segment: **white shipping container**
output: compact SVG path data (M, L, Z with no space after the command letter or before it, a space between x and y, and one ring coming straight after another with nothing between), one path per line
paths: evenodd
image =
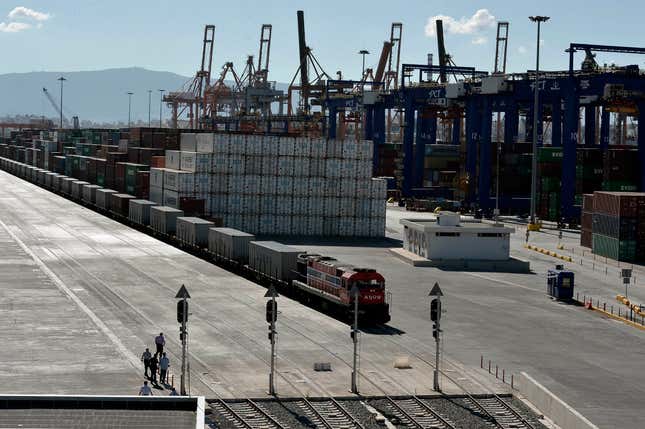
M276 234L276 219L275 215L271 214L261 214L259 217L259 227L258 232L261 234Z
M357 179L369 179L372 177L372 173L373 167L371 158L367 160L359 160L357 164L356 175Z
M293 192L294 196L298 196L303 197L309 195L309 181L307 177L293 177Z
M100 208L105 210L109 210L110 208L111 194L116 194L117 192L116 190L106 189L97 189L95 197L96 201L96 206Z
M229 155L230 136L227 134L214 133L213 138L213 153L221 155Z
M176 231L176 226L177 218L183 215L183 211L169 207L161 206L150 207L150 225L152 229L160 233L167 234L174 234Z
M246 136L244 135L235 134L230 136L230 140L229 153L237 155L243 155L245 151L246 147Z
M326 179L318 177L311 177L308 181L308 185L309 187L307 196L323 196L325 192L325 181Z
M370 218L356 218L355 222L354 231L354 235L358 237L370 237Z
M299 177L305 177L309 176L309 159L304 157L293 157L294 167L294 176Z
M118 144L118 151L121 152L127 152L129 145L129 140L127 139L119 139Z
M228 193L228 175L222 174L211 174L211 193Z
M212 155L209 153L205 153L189 152L181 151L181 170L193 172L209 172L212 168Z
M355 216L356 208L356 199L349 197L341 197L339 207L339 212L341 216Z
M386 200L384 199L371 199L371 205L372 207L371 212L371 216L376 217L384 217L386 213Z
M214 137L213 133L196 133L196 152L205 153L214 153Z
M355 195L360 198L369 198L371 195L371 182L368 178L368 180L362 179L358 179L356 182Z
M175 170L170 169L166 168L164 172L164 191L165 189L181 192L194 192L195 184L195 178L194 173L185 171Z
M304 215L308 213L308 197L294 196L293 198L292 205L292 209L291 213L294 214L300 215Z
M279 156L293 156L295 148L295 138L291 137L279 137Z
M156 168L152 167L151 169L150 167L150 187L154 187L163 188L164 180L164 175L165 169L163 168Z
M343 216L339 218L338 231L338 235L347 237L354 235L354 218L347 216Z
M315 158L313 157L309 159L309 177L325 177L326 160L323 158Z
M212 186L211 181L212 175L209 173L195 173L194 179L195 183L194 189L196 194L200 194L202 195L211 193Z
M372 201L374 200L363 198L359 198L356 202L356 216L362 219L370 217L372 214Z
M245 175L244 178L244 194L250 195L254 195L260 193L260 182L261 176L257 175Z
M259 196L259 214L276 214L276 196L274 195L264 194Z
M95 204L96 198L96 190L99 189L103 189L98 185L90 184L86 184L88 185L83 186L82 194L83 194L82 198L84 202L91 204Z
M212 222L198 217L177 217L176 222L176 235L177 239L190 245L201 247L207 247L209 239L209 230L216 225Z
M323 236L338 236L339 234L338 226L339 226L339 216L327 217L327 216L323 218Z
M180 196L178 192L176 191L171 190L167 189L164 189L163 196L163 200L162 204L165 206L170 207L177 209L181 208L180 207L180 199L179 201Z
M323 218L320 216L307 216L307 228L309 232L309 235L318 236L323 235Z
M340 208L340 199L336 197L324 197L324 216L328 217L335 216L333 217L339 216Z
M261 159L261 175L268 175L273 176L278 174L278 156L274 155L264 156Z
M387 184L386 180L377 178L372 178L370 184L370 197L373 199L380 199L385 200L387 193Z
M186 133L182 132L180 135L180 150L182 151L195 152L197 145L196 133Z
M218 174L228 174L229 170L229 163L228 156L229 155L225 154L218 153L213 155L211 169L212 172Z
M340 173L341 178L356 178L357 174L356 172L357 168L357 161L352 159L342 159L340 163L341 169Z
M302 251L276 242L268 241L251 241L249 244L249 266L253 269L271 277L281 280L288 280L294 278L294 273L297 268L297 257Z
M356 159L358 155L358 149L357 144L355 141L347 140L343 142L342 151L342 158L347 159Z
M374 217L369 219L371 220L370 227L370 237L385 237L385 217Z
M210 252L224 257L242 264L248 263L249 247L249 243L255 240L255 236L245 232L230 228L210 228L209 233L209 245L208 247Z
M138 199L134 199L129 202L129 219L137 224L145 226L149 225L150 221L150 208L159 205L156 203L151 201Z
M217 215L221 215L227 212L228 200L228 195L224 193L215 193L210 195L209 201L210 203L210 210L212 214Z
M258 195L244 195L242 198L242 209L243 213L250 214L260 214L260 200Z
M309 235L307 228L308 224L306 215L299 215L295 214L291 220L291 230L290 235Z
M326 140L319 138L312 138L311 141L311 154L312 158L324 158L326 154Z
M241 175L245 174L244 167L244 158L240 155L230 155L228 158L228 174L234 174Z
M325 185L324 195L327 196L339 196L341 184L341 180L339 179L331 178L327 178L324 183Z
M278 158L278 176L294 176L294 157L286 156L282 156Z
M342 197L351 197L356 195L356 182L354 179L347 178L341 179L340 184L340 191L338 195Z
M181 163L181 152L174 150L166 150L165 157L165 168L170 169L179 170Z
M373 154L374 148L373 142L368 140L362 140L358 146L357 153L357 157L360 159L367 160L371 162L373 158Z
M322 216L324 213L324 203L322 197L316 196L311 196L307 198L307 214L313 216Z
M227 194L227 213L240 214L242 211L242 196L239 194Z
M150 200L158 204L163 204L163 188L150 186L149 195Z
M273 175L262 175L261 178L260 193L267 195L272 195L276 194L277 182L277 176Z
M251 233L257 233L259 229L259 216L256 214L243 213L241 217L242 219L242 229Z
M242 193L244 188L244 176L240 175L228 175L228 188L227 192L230 194L236 194L238 195Z
M340 159L327 159L325 164L325 177L330 178L341 178L341 169L342 167Z
M281 215L291 215L293 208L293 195L287 195L283 196L276 196L276 204L275 213Z

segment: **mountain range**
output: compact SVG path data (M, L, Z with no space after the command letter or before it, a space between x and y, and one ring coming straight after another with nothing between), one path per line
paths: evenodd
M143 68L134 67L101 70L94 71L13 73L0 75L0 117L23 115L43 116L49 118L58 118L58 113L43 91L45 87L56 104L60 104L60 86L59 77L65 77L63 92L63 112L66 117L79 116L81 121L91 121L97 124L106 123L115 123L128 124L128 92L132 92L131 116L133 124L140 121L147 125L148 117L148 91L152 89L151 98L151 120L153 126L159 123L160 88L169 91L177 91L191 78L170 72L148 70ZM170 113L164 104L163 115L166 120ZM278 84L279 88L287 85Z

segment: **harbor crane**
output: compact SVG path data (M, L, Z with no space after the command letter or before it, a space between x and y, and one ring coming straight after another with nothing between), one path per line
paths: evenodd
M68 119L61 111L60 107L58 103L44 86L42 89L43 93L51 105L58 115L63 117L63 121L68 123ZM78 116L72 116L72 124L74 129L79 129L80 125Z

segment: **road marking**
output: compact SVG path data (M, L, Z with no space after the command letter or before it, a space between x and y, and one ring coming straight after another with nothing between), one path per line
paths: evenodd
M4 229L12 238L34 261L39 267L61 291L67 295L98 327L114 344L121 353L130 363L133 367L139 370L141 365L140 361L119 339L110 329L88 306L84 304L64 282L50 269L42 261L37 255L27 247L25 243L16 236L1 219L0 224Z
M508 285L517 287L535 292L538 291L537 289L522 285L516 283L490 277L483 275L470 272L463 272L463 275L464 274L476 277L494 282L499 283L507 284Z

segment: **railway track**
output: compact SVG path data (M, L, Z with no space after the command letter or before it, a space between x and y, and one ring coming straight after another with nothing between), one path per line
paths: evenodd
M403 399L394 399L386 397L386 403L385 407L388 414L396 417L404 427L418 429L454 429L455 425L430 407L427 403L414 396Z
M304 398L295 402L295 403L316 428L337 429L364 429L362 424L357 420L339 403L335 399L331 398L323 400L310 401Z
M229 423L230 427L238 429L287 429L279 421L266 410L254 401L249 400L229 402L219 399L213 401L209 404L213 412L217 414L219 418L224 420ZM225 427L222 423L219 427Z
M464 402L471 408L480 410L494 418L493 425L502 429L534 429L534 426L530 423L517 411L501 398L496 396L485 398L478 398L476 402L469 398L464 398Z

